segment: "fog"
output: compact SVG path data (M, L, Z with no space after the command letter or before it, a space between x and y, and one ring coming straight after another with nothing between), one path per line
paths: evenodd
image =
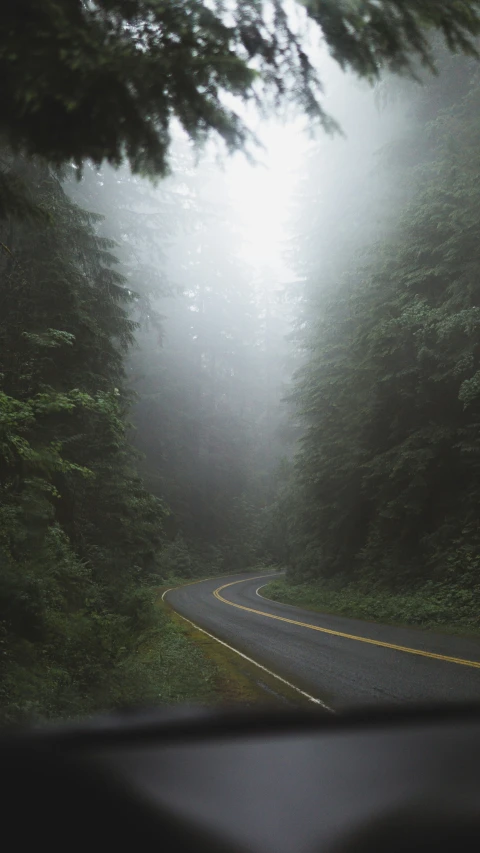
M428 159L432 136L423 136L422 121L432 119L451 96L447 74L424 78L425 85L386 76L373 86L342 71L324 54L319 60L325 110L338 122L339 132L328 134L298 114L264 117L249 108L244 115L259 143L250 158L241 153L227 155L211 142L198 150L175 129L170 175L156 185L123 171L86 169L81 183L70 181L68 190L86 208L104 215L98 231L114 241L113 249L132 298L135 346L127 360L127 376L132 395L132 439L143 456L140 467L149 489L169 507L168 534L173 546L229 570L248 566L265 549L272 555L283 537L270 531L284 493L288 508L296 505L295 488L322 482L324 475L311 475L322 455L322 443L332 428L332 441L339 441L340 459L348 458L350 438L343 434L351 416L331 420L344 404L355 412L368 404L355 396L373 368L367 366L347 398L340 389L355 376L349 353L383 311L381 301L365 316L365 307L381 291L371 278L395 243L406 210L417 189L417 172ZM284 530L290 523L294 540L306 528L321 536L321 528L309 514L317 498L312 491L303 514L279 522ZM468 75L468 60L451 60L460 79ZM294 549L298 555L308 550L302 533ZM306 463L308 440L314 456Z
M268 506L274 498L278 465L294 453L297 430L283 399L289 392L293 371L300 365L306 341L292 332L312 320L312 307L357 254L383 230L395 204L394 182L386 166L379 167L379 152L398 135L406 110L405 99L396 99L380 110L377 89L341 72L326 56L320 62L327 109L342 129L330 137L298 115L267 120L249 110L247 118L260 143L254 152L255 163L241 153L221 156L212 144L197 152L178 131L171 152L171 175L155 186L125 170L86 168L82 182L69 181L68 190L83 207L101 214L100 233L116 242L113 249L130 292L134 293L135 346L126 369L135 399L132 418L134 442L145 457L141 465L148 487L171 508L171 536L209 553L217 548L231 568L247 564L254 545L237 532L247 523L246 516Z

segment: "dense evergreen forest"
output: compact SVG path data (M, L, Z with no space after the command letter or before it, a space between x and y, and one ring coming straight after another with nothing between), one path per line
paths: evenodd
M323 206L314 195L306 195L297 219L294 256L305 284L299 303L297 341L305 354L288 399L301 434L298 452L278 495L272 519L270 547L278 562L287 566L290 582L307 584L284 599L327 604L344 612L412 621L478 626L478 545L480 344L477 234L480 214L479 154L480 132L479 116L480 78L477 62L445 54L439 47L440 75L415 88L387 80L378 93L403 117L393 139L378 147L371 173L359 177L343 192L337 218L326 222L314 212ZM325 187L321 161L313 154L304 181Z
M239 3L231 21L200 2L158 4L141 0L87 3L58 0L31 5L11 0L2 11L4 31L0 38L0 564L0 714L3 722L75 716L138 702L183 698L167 685L164 668L140 663L139 649L153 633L167 644L169 628L155 609L155 590L167 580L247 569L259 563L287 566L291 581L346 580L395 591L442 583L471 614L476 593L480 367L477 245L480 78L474 52L480 25L477 4L416 2L364 3L369 15L315 2L306 8L340 66L377 82L382 71L405 71L437 60L443 73L419 86L386 76L376 86L382 100L403 104L397 136L379 152L377 169L388 177L363 190L354 182L330 187L342 200L337 221L323 218L320 197L337 166L325 167L323 143L312 147L299 194L288 261L298 274L290 288L265 278L243 260L241 234L221 177L208 157L195 167L190 148L215 133L232 150L246 146L250 135L227 98L281 102L290 99L328 131L335 121L324 109L317 75L279 3L267 17L258 3ZM425 26L441 30L450 49L433 47ZM172 148L172 120L184 128ZM165 177L157 187L146 176Z

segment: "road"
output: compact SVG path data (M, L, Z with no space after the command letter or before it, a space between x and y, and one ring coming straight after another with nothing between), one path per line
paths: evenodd
M166 592L166 601L181 615L282 678L324 707L334 710L369 704L469 700L480 700L480 641L317 613L267 600L262 594L262 586L272 579L272 575L254 577L245 574L224 578L216 578L180 587Z

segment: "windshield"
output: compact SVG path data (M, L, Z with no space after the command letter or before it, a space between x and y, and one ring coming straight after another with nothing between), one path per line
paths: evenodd
M480 67L477 56L480 4L419 0L297 5L190 2L40 2L33 5L7 0L0 45L0 723L72 720L123 708L187 703L305 705L330 713L356 706L480 699L479 479L480 475Z

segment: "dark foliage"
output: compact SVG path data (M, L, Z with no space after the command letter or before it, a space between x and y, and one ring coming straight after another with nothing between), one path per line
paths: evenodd
M371 240L367 252L348 254L318 295L308 333L308 358L297 379L291 398L303 426L301 445L283 497L278 497L275 523L288 532L282 555L296 581L329 580L336 586L353 581L363 589L412 590L429 585L427 595L455 596L463 595L474 617L478 588L479 426L480 324L479 255L480 199L479 172L480 128L479 115L480 77L476 63L440 54L444 73L410 96L413 107L403 135L386 154L394 157L395 184L402 186L402 207L379 240ZM316 280L308 276L311 293Z
M119 166L126 158L134 170L152 174L166 173L171 121L176 118L193 139L201 140L212 131L221 136L229 148L244 147L249 133L235 109L227 105L226 95L263 101L271 92L275 100L291 100L330 129L334 124L321 107L319 82L303 46L279 0L264 3L253 0L240 0L227 11L221 2L207 5L199 0L97 0L93 3L75 0L3 0L0 42L0 132L14 149L40 155L57 165L73 160L80 166L87 158L99 165L104 160ZM385 65L398 71L411 70L412 56L432 66L428 27L441 31L451 49L473 52L472 38L480 31L480 5L478 0L389 0L348 3L331 0L313 0L304 5L309 16L316 22L335 60L364 76L375 77Z
M148 580L156 565L165 513L161 503L144 490L136 474L133 453L126 442L123 357L135 330L128 313L131 296L116 268L112 242L96 236L95 218L68 200L56 176L42 163L4 155L9 175L29 188L28 203L44 217L28 219L23 210L9 216L1 225L0 401L0 603L2 639L2 714L5 721L32 715L67 716L109 706L121 663L129 656L152 618ZM123 692L117 684L118 702Z

